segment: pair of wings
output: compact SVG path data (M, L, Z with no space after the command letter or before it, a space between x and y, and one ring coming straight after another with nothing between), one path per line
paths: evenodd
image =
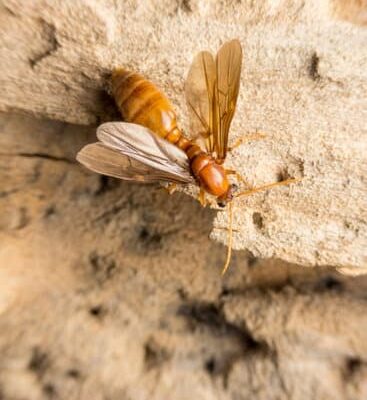
M90 169L99 173L122 179L143 182L167 181L177 183L191 183L195 181L191 173L187 155L177 147L142 126L130 123L120 122L111 122L100 125L97 131L97 137L100 141L86 146L77 154L77 160ZM192 64L185 85L185 92L188 105L191 112L192 124L194 134L204 139L207 152L211 154L219 161L225 160L228 144L228 135L230 126L234 113L239 90L242 55L241 45L238 40L233 40L224 44L218 52L215 59L211 53L205 51L198 54Z
M189 162L185 153L177 147L152 132L147 128L137 124L121 122L108 122L99 126L97 130L97 137L100 141L83 147L77 155L77 160L88 168L95 172L122 179L146 183L158 181L166 181L180 183L193 183L194 179L190 172Z
M239 40L231 40L223 45L219 50L215 59L212 54L206 51L200 52L195 58L191 66L185 85L185 90L186 98L191 115L193 131L204 139L207 152L215 156L217 160L224 161L228 147L228 137L230 125L235 111L240 84L240 79L242 59L242 49Z

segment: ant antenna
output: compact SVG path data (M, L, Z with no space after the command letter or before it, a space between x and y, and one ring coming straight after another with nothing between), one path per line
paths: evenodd
M232 247L233 231L233 202L229 202L229 223L228 238L227 247L228 245L227 252L227 258L221 273L223 277L226 272L229 266L231 258Z
M228 237L228 241L227 246L228 244L227 256L226 261L222 270L222 277L228 269L230 263L231 257L232 248L233 232L233 202L229 202L229 222ZM298 182L302 180L298 178L290 178L279 182L272 183L263 186L242 192L234 196L235 197L245 196L264 190L274 187L279 186L286 185Z
M291 178L282 181L269 184L256 188L251 189L237 194L235 197L246 196L250 195L254 193L268 189L273 187L287 185L292 183L296 183L300 181L301 181L301 179L295 178Z

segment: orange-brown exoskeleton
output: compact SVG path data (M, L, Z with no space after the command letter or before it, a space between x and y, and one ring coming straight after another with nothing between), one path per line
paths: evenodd
M224 169L221 164L222 160L213 158L211 152L203 151L195 142L185 138L177 126L176 115L171 104L163 94L150 82L146 80L139 74L121 69L116 69L112 75L112 90L118 107L125 121L143 126L147 128L164 139L175 145L185 152L188 158L191 172L202 189L218 198L219 202L223 203L232 199L232 189ZM236 76L233 84L238 89L239 83L241 61L241 48L239 47ZM190 93L190 97L196 97L198 93L192 93L196 90L197 76L193 85L187 85L187 93ZM233 112L237 95L234 96ZM189 74L188 83L190 78Z
M98 142L86 146L78 153L77 160L93 171L122 179L143 182L165 181L175 184L197 183L200 188L200 202L205 205L205 192L216 197L218 205L223 206L230 202L230 218L228 252L223 272L227 269L230 260L232 235L232 200L236 186L230 183L228 177L229 172L223 166L228 149L228 137L230 125L234 114L239 90L242 56L242 50L239 40L231 40L221 47L215 58L208 51L200 52L194 59L185 84L186 99L192 116L193 136L202 139L205 144L204 149L197 141L185 137L177 126L176 115L168 99L150 82L137 73L121 69L113 71L111 85L115 100L125 122L111 122L103 124L97 128ZM291 183L295 179L290 179L240 193L235 196L246 195L275 186Z

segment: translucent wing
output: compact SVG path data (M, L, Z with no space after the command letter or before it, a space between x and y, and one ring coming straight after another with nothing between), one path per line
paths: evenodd
M97 142L86 146L78 153L77 160L91 170L95 172L121 179L143 182L149 182L149 175L150 169L140 162L123 155L117 150L107 147L102 142Z
M217 159L224 160L226 155L228 144L228 135L230 126L235 110L239 89L242 58L242 50L239 40L233 40L224 44L218 52L215 61L211 54L207 52L201 52L195 58L191 66L185 85L185 90L187 102L192 115L192 125L194 132L205 139L207 152L216 153Z
M242 49L239 40L233 40L224 44L217 53L216 60L216 69L217 75L216 84L214 90L214 97L213 108L214 120L213 125L214 147L218 160L224 160L226 156L228 145L228 137L230 125L235 111L240 84L240 79L242 59Z
M90 169L96 172L126 180L132 180L142 182L163 181L167 181L179 183L186 183L195 182L191 174L187 157L185 153L167 141L159 137L146 128L139 125L120 122L111 122L101 125L97 130L97 136L100 141L86 146L78 153L77 160Z
M212 133L213 131L213 117L212 113L213 109L214 93L214 87L216 76L216 70L214 58L211 53L205 51L199 53L194 59L189 71L185 84L185 91L186 99L191 119L191 125L194 138L198 136L205 139L206 150L211 153L214 151L214 145Z

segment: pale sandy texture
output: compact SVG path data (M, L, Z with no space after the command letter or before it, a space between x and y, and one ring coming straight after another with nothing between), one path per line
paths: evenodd
M112 102L106 93L109 73L114 66L122 66L139 71L158 84L173 101L183 127L188 131L188 122L183 91L184 79L193 56L201 49L216 50L223 41L235 37L239 38L244 48L242 84L237 112L233 123L231 140L259 130L267 133L267 140L247 143L235 150L227 159L227 165L235 169L254 187L288 176L302 178L302 182L290 187L277 189L235 202L235 234L233 248L248 249L256 256L281 258L288 261L311 265L333 265L353 274L366 272L367 261L367 192L366 187L367 165L366 159L367 145L367 52L366 7L364 1L319 0L301 1L211 1L197 0L131 1L40 1L25 2L6 0L1 4L1 65L0 82L2 89L0 109L6 111L19 111L80 124L90 124L118 118ZM227 213L221 213L214 222L216 226L227 226ZM212 237L225 242L226 232L213 230Z
M0 115L0 399L5 400L163 400L246 400L250 399L305 400L313 399L362 400L367 399L367 277L352 278L339 275L331 268L306 268L273 260L259 260L242 251L235 253L231 268L224 278L219 275L226 249L208 238L214 211L200 207L196 201L181 193L170 196L162 189L103 178L80 167L74 160L74 152L94 138L94 129L14 115Z

